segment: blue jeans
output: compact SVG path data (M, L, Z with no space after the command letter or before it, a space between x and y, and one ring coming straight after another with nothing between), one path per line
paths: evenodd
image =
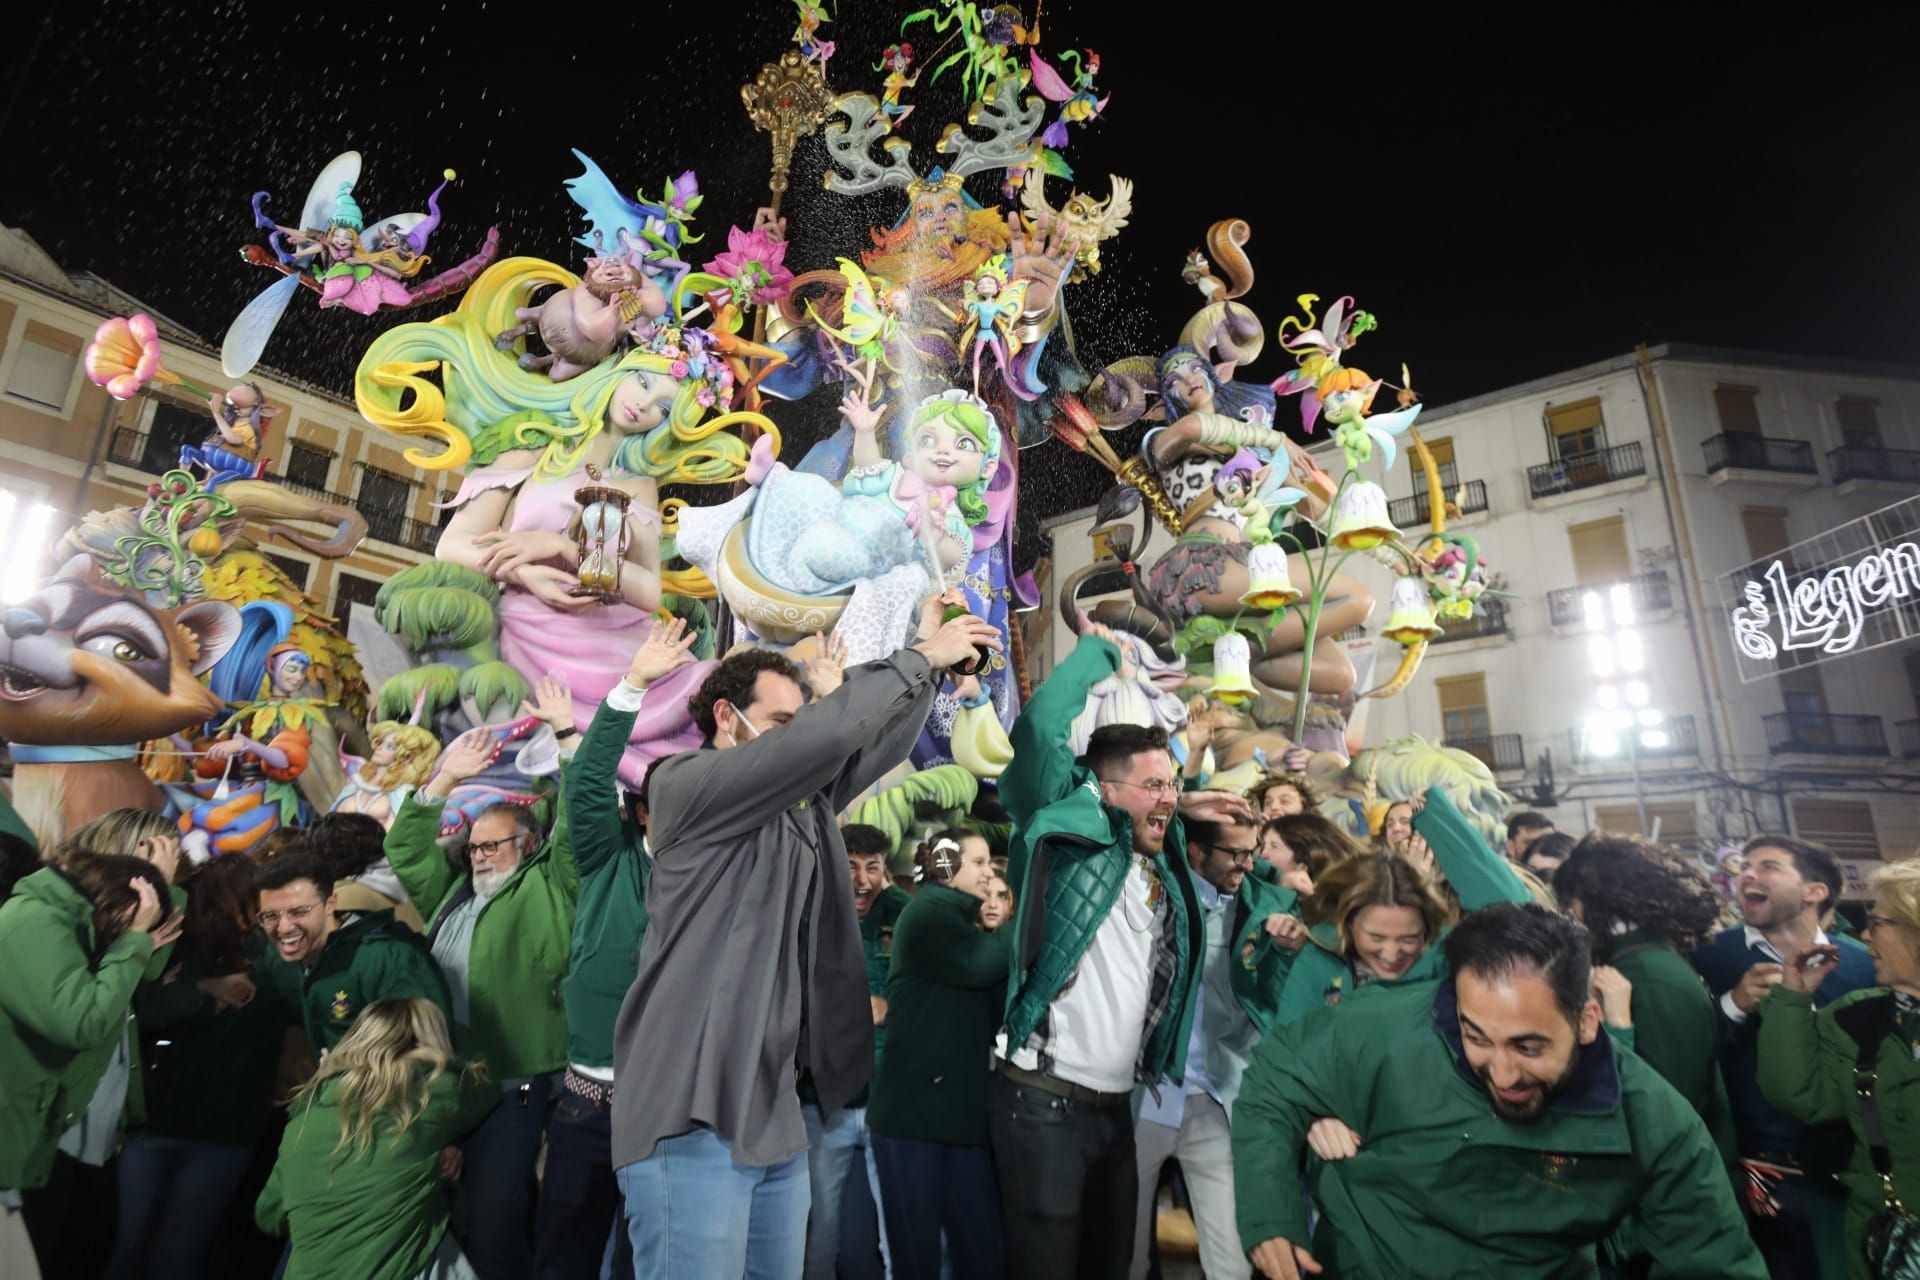
M808 1158L812 1205L807 1234L805 1280L870 1280L891 1273L884 1220L878 1215L879 1190L865 1108L847 1108L825 1115L817 1105L803 1103L802 1114L809 1145Z
M1006 1273L997 1184L990 1150L983 1147L963 1147L919 1140L875 1135L872 1148L879 1173L884 1215L888 1227L894 1273L898 1280L939 1280L943 1273L942 1236L951 1250L951 1274L958 1280L1000 1280Z
M253 1157L251 1148L136 1133L128 1134L118 1162L119 1216L113 1256L104 1273L105 1280L195 1280L207 1272L207 1249Z
M547 1153L536 1215L536 1280L593 1280L602 1275L604 1258L612 1275L631 1277L633 1273L621 1211L621 1195L611 1164L610 1101L597 1103L563 1088L547 1131ZM606 1257L611 1242L612 1257Z
M703 1128L660 1141L648 1158L621 1167L616 1175L626 1202L635 1276L703 1280L799 1280L803 1273L805 1233L810 1197L806 1153L768 1167L736 1163L727 1144L712 1131Z
M533 1201L535 1167L557 1076L543 1075L503 1086L501 1101L463 1144L462 1185L467 1197L468 1221L463 1243L466 1257L483 1280L525 1280L534 1270L529 1219Z

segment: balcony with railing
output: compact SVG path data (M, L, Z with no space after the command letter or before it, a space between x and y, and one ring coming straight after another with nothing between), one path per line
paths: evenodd
M1445 740L1444 745L1467 753L1480 760L1496 773L1512 773L1524 771L1526 763L1521 734L1495 734L1484 737Z
M1463 487L1448 474L1451 468L1450 464L1442 467L1444 502L1451 513L1463 516L1488 511L1488 501L1485 483L1478 479L1467 481ZM1432 517L1430 494L1423 486L1410 497L1391 500L1389 507L1390 518L1397 528L1408 529L1430 524Z
M1597 593L1602 603L1602 618L1614 616L1609 607L1610 597L1617 588L1626 588L1638 613L1656 613L1673 609L1673 598L1670 578L1664 570L1656 570L1614 582L1562 588L1548 592L1550 622L1556 627L1577 625L1586 618L1585 595Z
M1839 484L1853 480L1888 481L1899 484L1920 485L1920 451L1848 445L1828 451L1829 470L1833 484Z
M1432 643L1438 644L1503 636L1510 632L1506 606L1502 600L1487 595L1474 602L1474 614L1468 619L1440 619L1441 634L1433 638Z
M1785 476L1818 476L1812 445L1805 441L1764 436L1746 432L1730 432L1711 437L1703 442L1707 474L1712 475L1732 469L1779 474Z
M1898 722L1895 727L1901 755L1910 759L1920 758L1920 719L1911 719Z
M1847 715L1807 712L1778 712L1763 717L1771 754L1797 753L1870 756L1886 756L1890 753L1883 720L1878 716Z
M1563 456L1552 462L1528 467L1529 495L1535 500L1644 476L1646 472L1644 452L1638 441L1583 454Z
M1697 756L1699 752L1694 716L1688 715L1668 715L1656 726L1635 725L1615 735L1611 743L1596 742L1580 729L1570 730L1572 762L1576 765L1617 765L1625 769L1635 755L1642 762ZM1609 745L1611 750L1599 749Z

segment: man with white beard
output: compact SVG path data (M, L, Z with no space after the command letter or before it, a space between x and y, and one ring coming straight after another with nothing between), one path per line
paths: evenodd
M436 777L403 804L385 841L386 858L429 924L428 941L452 996L452 1020L463 1055L481 1060L501 1089L501 1101L447 1163L458 1170L471 1202L465 1252L483 1280L519 1280L534 1273L528 1224L534 1169L549 1107L566 1064L566 1027L559 987L567 971L579 883L571 855L556 840L546 843L529 808L502 803L482 811L471 824L466 876L441 853L437 839L444 800L461 782L485 769L500 748L484 728L457 738L442 756Z

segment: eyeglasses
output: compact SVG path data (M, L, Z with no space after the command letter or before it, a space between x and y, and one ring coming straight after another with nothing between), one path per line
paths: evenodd
M1198 841L1192 842L1216 853L1226 853L1235 865L1251 868L1258 853L1257 847L1238 848L1216 845Z
M491 857L501 850L519 844L523 836L516 835L504 839L482 842L471 842L468 846L469 856Z
M321 909L321 904L313 904L291 908L284 912L276 911L262 911L257 918L260 926L269 930L273 929L283 917L296 924L302 924L311 917L313 913Z
M1905 922L1888 916L1869 913L1865 918L1867 931L1872 931L1883 927L1894 928L1902 927Z
M1155 779L1145 783L1141 783L1116 779L1101 779L1101 781L1113 785L1138 787L1157 799L1176 794L1178 789L1175 783L1162 779Z

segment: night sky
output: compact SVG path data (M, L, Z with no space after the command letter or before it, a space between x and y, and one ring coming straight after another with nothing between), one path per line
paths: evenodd
M1479 10L1254 4L1158 5L1154 24L1116 21L1117 4L1049 0L1042 19L1046 48L1096 47L1111 108L1067 150L1083 186L1104 195L1110 170L1138 183L1133 225L1103 248L1104 274L1068 294L1081 355L1088 365L1167 347L1199 296L1177 279L1183 257L1217 217L1249 218L1258 284L1248 299L1272 331L1299 293L1352 294L1383 323L1362 345L1363 365L1394 375L1403 359L1434 406L1667 339L1909 363L1920 316L1913 102L1907 32L1825 24L1818 10L1740 6L1737 27L1620 5ZM578 145L628 189L694 167L708 196L696 225L709 235L686 256L702 263L764 198L769 143L748 125L737 87L784 47L795 19L788 2L627 6L67 3L34 29L17 17L0 64L8 104L0 124L0 221L23 227L70 270L93 270L216 343L239 308L273 278L237 259L251 233L248 194L266 187L289 218L325 160L350 147L367 157L357 196L369 218L418 206L445 166L459 170L432 253L443 267L467 256L489 222L502 227L503 256L525 252L574 264L575 210L562 191ZM829 265L900 211L898 193L849 202L819 191L824 153L817 140L801 148L788 204L796 270ZM266 362L344 392L366 341L395 318L317 312L303 293L268 349ZM843 0L825 33L840 44L828 77L838 90L879 88L872 66L911 7ZM1091 502L1108 481L1092 462L1026 454L1027 518ZM924 75L905 131L924 165L942 126L959 114L951 76L929 89ZM775 408L802 444L826 414ZM1251 372L1267 380L1283 370L1273 345ZM923 54L940 38L909 33Z

